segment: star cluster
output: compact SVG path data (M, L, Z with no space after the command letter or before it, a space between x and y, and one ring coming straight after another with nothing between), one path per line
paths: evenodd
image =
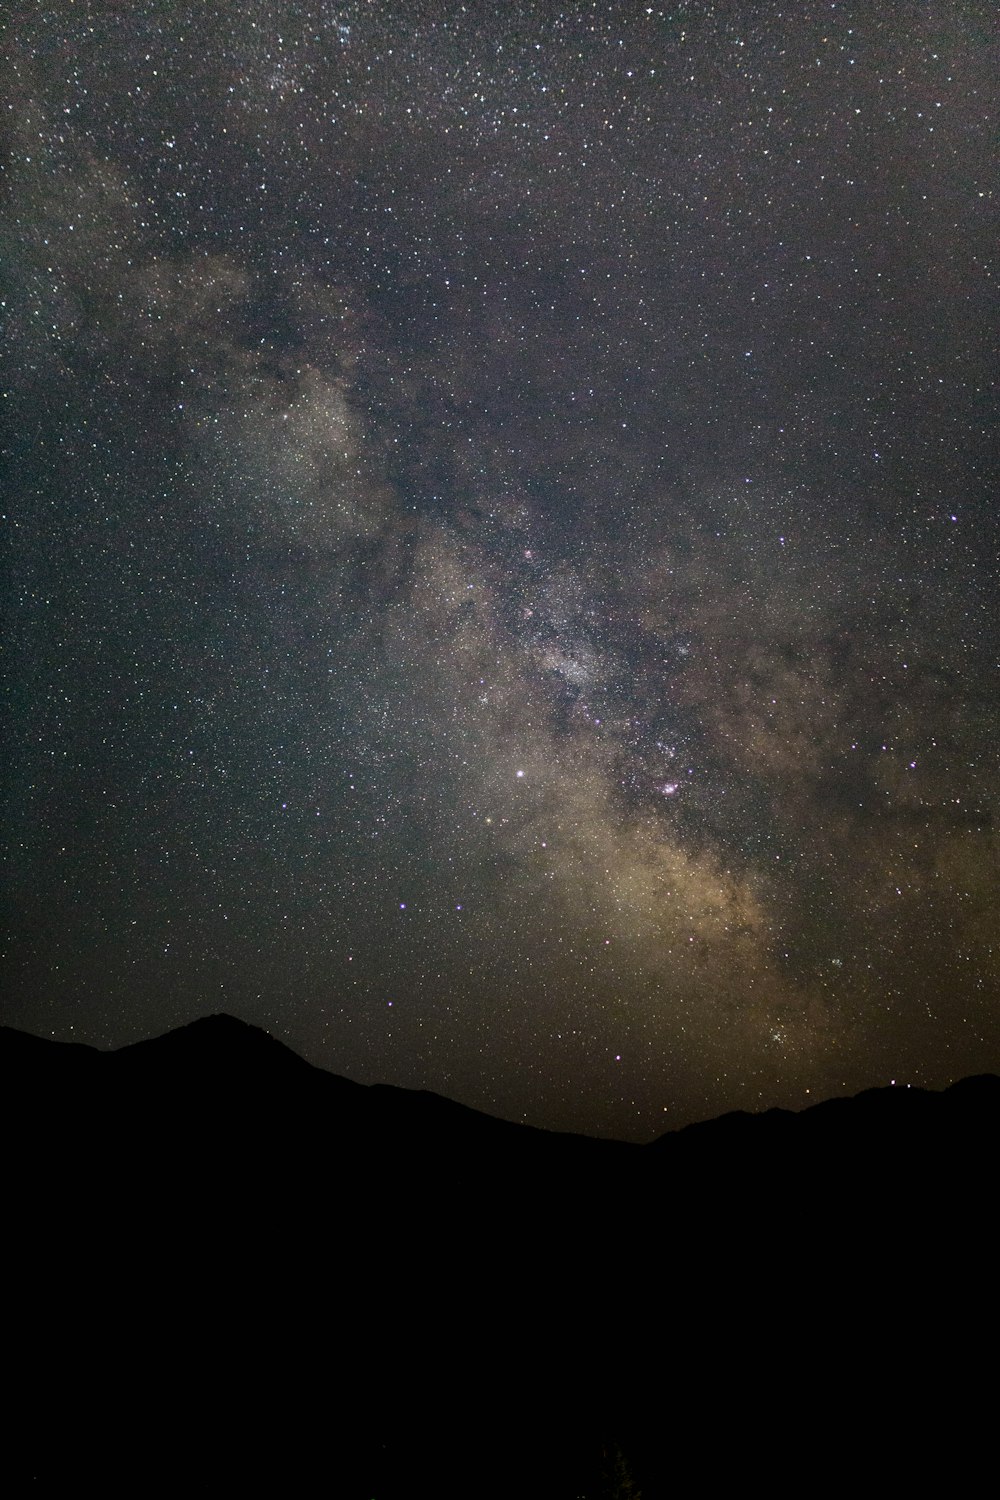
M267 1027L316 1061L355 1078L431 1088L511 1118L638 1139L726 1108L790 1105L896 1078L933 1085L1000 1065L997 929L997 672L995 24L989 6L512 4L112 4L22 7L8 54L3 316L10 750L4 779L9 911L3 1019L43 1034L115 1046L220 1009Z

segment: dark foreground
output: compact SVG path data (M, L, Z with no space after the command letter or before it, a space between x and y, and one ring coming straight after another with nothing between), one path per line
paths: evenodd
M0 1081L6 1148L5 1364L16 1391L6 1410L8 1493L302 1494L387 1500L397 1496L654 1497L762 1490L769 1494L838 1494L917 1482L962 1494L992 1462L997 1279L996 1161L1000 1130L1000 1078L967 1079L942 1094L883 1089L793 1115L733 1116L640 1147L560 1137L492 1120L430 1095L356 1085L313 1068L264 1034L228 1018L215 1018L111 1055L0 1030Z

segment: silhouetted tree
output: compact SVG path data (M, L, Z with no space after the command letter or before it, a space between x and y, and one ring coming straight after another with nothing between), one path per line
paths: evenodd
M605 1446L605 1460L602 1478L602 1497L606 1500L642 1500L641 1491L633 1477L629 1463L620 1446L616 1443L611 1443Z

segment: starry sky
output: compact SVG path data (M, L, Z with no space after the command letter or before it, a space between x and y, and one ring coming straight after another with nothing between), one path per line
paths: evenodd
M931 1086L1000 1066L997 822L996 80L1000 73L994 6L956 3L677 4L166 3L18 5L6 42L2 208L5 608L8 750L3 771L6 904L2 1020L40 1034L116 1047L223 1009L266 1028L314 1061L357 1080L427 1088L515 1120L640 1140L732 1108L794 1107L892 1079Z

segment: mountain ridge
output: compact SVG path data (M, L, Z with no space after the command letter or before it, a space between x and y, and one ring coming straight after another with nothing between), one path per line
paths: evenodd
M351 1500L403 1500L422 1474L433 1494L593 1500L619 1492L569 1481L575 1462L601 1448L626 1450L643 1476L643 1500L701 1489L708 1470L738 1484L748 1450L781 1439L789 1472L838 1463L829 1438L867 1411L888 1435L910 1431L915 1411L964 1433L978 1408L972 1360L995 1279L994 1172L1000 1133L1000 1078L968 1078L941 1092L883 1089L794 1111L726 1115L639 1145L550 1133L483 1115L434 1094L358 1084L322 1070L246 1022L211 1017L114 1053L0 1028L0 1113L6 1128L8 1360L19 1373L14 1439L26 1473L58 1478L64 1493L77 1470L120 1475L124 1493L181 1493L195 1471L250 1493L309 1493L324 1485ZM861 1436L848 1441L838 1494L856 1475Z
M385 1102L424 1101L430 1108L450 1110L456 1122L460 1116L533 1136L584 1141L644 1150L740 1131L773 1132L792 1121L817 1121L852 1105L855 1111L884 1109L889 1099L909 1097L911 1113L929 1100L958 1099L1000 1109L1000 1076L986 1073L959 1079L938 1090L912 1085L874 1086L854 1094L820 1099L797 1110L777 1106L758 1111L736 1109L705 1120L689 1122L642 1144L593 1136L577 1131L561 1131L510 1120L455 1100L434 1090L379 1083L363 1084L308 1060L266 1029L219 1011L152 1037L111 1049L47 1038L12 1027L0 1026L0 1069L10 1065L8 1054L19 1048L19 1061L70 1060L82 1066L85 1059L116 1059L130 1067L149 1061L162 1069L173 1058L179 1066L199 1067L221 1062L226 1066L267 1063L306 1078L334 1080L343 1091L360 1090Z

